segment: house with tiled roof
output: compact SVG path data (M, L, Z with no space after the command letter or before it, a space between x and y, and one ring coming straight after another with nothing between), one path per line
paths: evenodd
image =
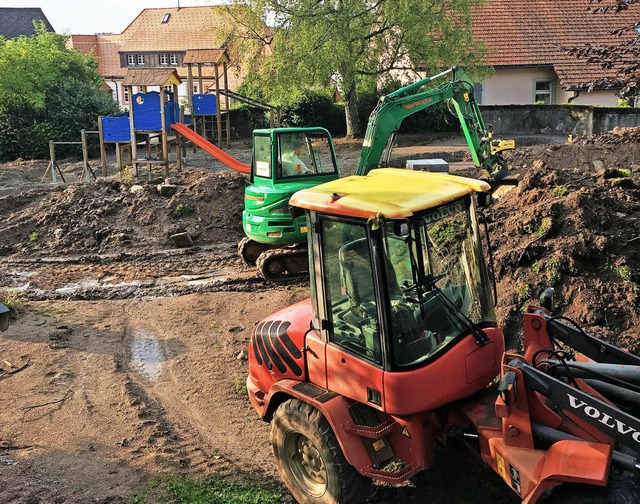
M184 60L188 50L219 49L221 41L217 37L219 27L230 22L226 6L206 6L204 7L155 8L144 9L125 29L121 34L109 35L71 35L68 45L85 53L92 52L98 61L98 70L122 107L127 107L129 102L126 86L121 85L128 69L153 68L175 68L183 83L179 87L179 99L186 102L187 94L188 70ZM213 66L202 64L195 78L196 82L201 78L204 90L215 85L215 71ZM233 49L226 48L232 56L228 69L228 88L235 91L243 75L233 63Z
M481 104L492 105L527 104L538 102L556 104L569 103L591 105L616 106L616 93L621 87L615 80L615 70L604 70L600 65L579 60L567 53L565 48L584 46L588 44L600 46L619 43L637 36L633 30L622 37L615 37L610 33L616 28L634 26L640 19L640 4L635 4L616 15L612 10L607 13L590 13L588 0L488 0L473 10L473 32L475 39L484 43L489 52L484 63L494 68L494 74L477 87L476 94ZM591 90L590 82L598 82Z
M5 39L12 39L22 35L29 37L35 34L34 25L34 21L43 23L47 31L51 32L55 32L51 24L43 12L41 8L0 8L0 35Z

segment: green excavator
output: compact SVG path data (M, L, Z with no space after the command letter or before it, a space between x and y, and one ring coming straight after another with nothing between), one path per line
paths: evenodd
M238 246L238 253L246 263L257 267L259 275L268 280L279 281L298 276L308 271L306 221L304 213L289 205L289 200L295 192L339 178L333 141L328 131L322 128L277 128L255 130L253 136L253 153L250 174L250 184L245 191L245 208L243 214L243 228L246 236ZM403 87L381 98L370 116L356 174L365 175L374 168L388 166L398 130L406 117L447 100L458 118L475 166L483 170L489 181L503 178L509 173L501 152L515 147L514 142L494 139L490 129L486 127L474 96L474 80L460 67L453 67L445 71ZM428 84L449 75L451 79L429 89L422 89Z

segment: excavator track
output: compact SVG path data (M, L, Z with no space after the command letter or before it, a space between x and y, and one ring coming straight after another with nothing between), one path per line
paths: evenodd
M255 266L258 258L265 251L276 247L266 244L260 243L245 236L238 244L237 251L241 259L249 266Z
M270 281L279 282L299 277L308 273L309 269L307 248L302 246L292 248L281 248L268 250L260 254L256 262L257 271L259 276Z

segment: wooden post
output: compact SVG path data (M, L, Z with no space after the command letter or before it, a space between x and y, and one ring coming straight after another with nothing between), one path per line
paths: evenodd
M133 86L127 86L128 93L130 106L129 114L130 124L130 135L131 157L131 164L135 171L136 175L138 174L137 150L135 128L134 123L133 90Z
M166 127L166 122L165 101L166 95L164 86L160 86L161 118L161 126L162 158L164 162L164 177L167 178L169 177L168 150L168 133Z
M55 141L51 140L49 141L50 161L52 180L52 182L55 183L57 182L56 176L55 163L56 165L55 153L55 149L54 142Z
M116 144L115 154L116 156L116 164L120 173L122 172L123 168L122 151L122 147L121 145L118 141Z
M219 73L219 67L216 63L214 67L215 69L215 76L216 96L217 112L216 116L217 122L217 134L218 146L221 147L222 145L222 137L221 139L222 131L221 115L220 96Z
M89 175L92 175L94 179L96 179L95 175L89 165L89 158L87 141L86 134L86 130L82 128L81 133L81 142L83 157L83 174L81 180L83 180L86 178L87 182L89 179Z
M230 106L230 102L228 85L227 66L226 60L223 64L223 77L225 96L226 123L226 130L227 134L226 143L227 147L229 147L231 143L231 129Z
M193 90L193 78L192 63L188 63L188 76L189 98L189 106L192 119L192 126L194 131L197 132L197 122L195 113L194 109ZM192 144L193 152L196 153L197 151L197 147L194 142Z
M106 177L108 173L107 172L106 151L104 139L103 124L103 117L99 115L98 120L98 129L100 150L101 162L102 176Z
M273 109L269 109L269 115L270 119L269 122L270 128L274 128L274 113Z

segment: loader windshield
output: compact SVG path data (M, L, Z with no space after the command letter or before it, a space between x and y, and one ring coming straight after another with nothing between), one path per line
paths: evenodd
M393 269L394 274L388 276L394 361L397 366L414 366L443 351L460 337L479 330L477 326L495 322L491 293L473 206L470 198L465 198L430 211L407 223L403 231L396 221L386 224L385 241L386 264Z

